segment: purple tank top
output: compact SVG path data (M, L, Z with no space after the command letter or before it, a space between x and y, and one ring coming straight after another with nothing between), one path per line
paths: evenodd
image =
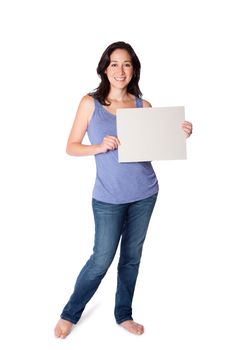
M93 193L93 197L94 199L108 203L116 204L127 203L147 198L158 192L158 182L154 171L151 162L143 162L121 163L118 162L118 149L95 155L96 167L96 178ZM116 116L106 110L98 100L94 99L95 107L91 120L88 127L87 132L91 144L100 144L106 135L117 136L116 123ZM142 100L136 97L136 107L142 107Z

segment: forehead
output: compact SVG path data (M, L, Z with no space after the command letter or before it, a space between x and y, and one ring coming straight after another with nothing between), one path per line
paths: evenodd
M111 61L131 61L131 57L127 50L123 49L118 49L114 50L110 56Z

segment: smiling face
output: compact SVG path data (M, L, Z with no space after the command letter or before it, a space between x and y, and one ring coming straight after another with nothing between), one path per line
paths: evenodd
M131 57L128 52L127 50L121 49L115 49L110 56L110 63L105 72L107 76L111 86L117 88L125 88L129 83L132 78L134 70L133 67Z

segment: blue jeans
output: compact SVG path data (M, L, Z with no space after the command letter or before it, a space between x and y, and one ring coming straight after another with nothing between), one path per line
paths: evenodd
M96 291L113 260L120 240L121 238L120 257L118 265L118 273L117 288L115 302L115 314L116 322L120 323L127 320L132 320L132 301L139 268L143 245L146 235L149 223L155 204L157 198L157 194L147 198L130 203L120 204L111 204L99 201L93 198L92 202L95 224L95 236L93 252L90 258L82 269L77 279L73 293L63 310L60 318L70 321L75 324L78 322L85 307Z

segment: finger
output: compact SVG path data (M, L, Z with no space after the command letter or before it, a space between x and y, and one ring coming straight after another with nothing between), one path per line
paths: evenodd
M106 136L104 139L104 141L109 143L110 144L116 146L114 147L118 147L118 146L120 143L117 137L110 136Z
M106 140L104 143L104 144L107 148L112 150L118 147L118 146L115 142L110 140Z
M181 125L183 129L184 127L189 129L192 130L193 126L192 128L192 123L188 122L184 121L186 122L182 122Z
M191 132L184 131L185 136L187 137L191 136Z
M188 123L182 123L181 126L183 129L192 130L192 125Z
M189 132L189 133L193 130L191 128L187 127L182 127L182 128L185 132Z
M106 136L106 138L115 142L118 144L120 143L118 138L114 136Z

